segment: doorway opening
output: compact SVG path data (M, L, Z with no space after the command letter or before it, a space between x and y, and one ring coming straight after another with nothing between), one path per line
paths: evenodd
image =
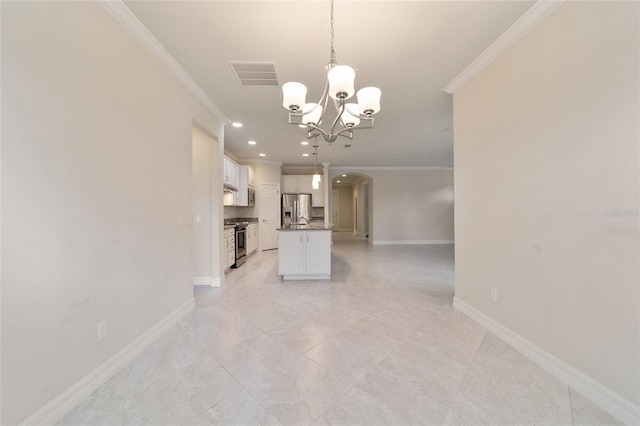
M369 240L370 244L373 239L371 227L372 219L372 185L373 179L369 176L355 172L350 172L345 169L338 170L334 169L330 173L331 193L330 202L330 209L335 238L343 239Z

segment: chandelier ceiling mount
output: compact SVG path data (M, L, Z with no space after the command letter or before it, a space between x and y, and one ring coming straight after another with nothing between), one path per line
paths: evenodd
M317 103L306 103L307 88L304 84L297 82L288 82L283 85L283 106L289 110L289 124L294 124L308 129L308 139L321 136L331 144L340 136L353 139L353 130L373 128L373 115L380 110L380 103L381 89L374 87L366 87L359 90L357 94L358 103L347 103L346 100L352 97L355 92L354 86L355 72L352 68L346 65L338 65L334 45L334 1L330 0L331 9L330 34L330 60L326 67L327 73L323 94ZM328 130L321 128L327 107L329 103L331 98L336 111L336 116Z

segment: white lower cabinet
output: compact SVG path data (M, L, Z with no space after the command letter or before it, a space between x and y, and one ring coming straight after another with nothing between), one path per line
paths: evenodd
M258 224L252 224L247 226L246 236L246 240L247 254L248 255L252 253L257 249L258 241Z
M235 228L229 228L224 230L224 235L226 251L227 257L226 255L226 260L225 269L229 268L235 264Z
M278 232L278 274L283 276L284 280L325 279L330 279L331 271L331 230L287 230Z

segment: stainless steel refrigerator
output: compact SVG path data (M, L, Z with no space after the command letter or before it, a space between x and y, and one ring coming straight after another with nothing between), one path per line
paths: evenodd
M287 225L303 223L309 223L312 218L312 207L311 194L282 194L281 206L282 212L281 210L282 225L286 226Z

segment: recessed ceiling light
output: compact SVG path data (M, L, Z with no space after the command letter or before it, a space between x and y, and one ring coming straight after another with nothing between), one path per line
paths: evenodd
M341 181L339 180L337 180L336 183L341 183Z
M303 141L299 143L302 145L306 145L305 146L309 144L309 142L307 141Z
M261 157L265 157L267 155L264 153L259 153L260 158Z
M303 153L302 155L303 157L307 157L310 155L307 153Z
M342 177L346 177L347 175L346 174L342 174Z
M234 122L233 121L232 126L236 128L240 128L243 127L242 123L238 122Z
M247 142L249 143L247 144L251 145L255 145L258 143L255 141L251 140Z

